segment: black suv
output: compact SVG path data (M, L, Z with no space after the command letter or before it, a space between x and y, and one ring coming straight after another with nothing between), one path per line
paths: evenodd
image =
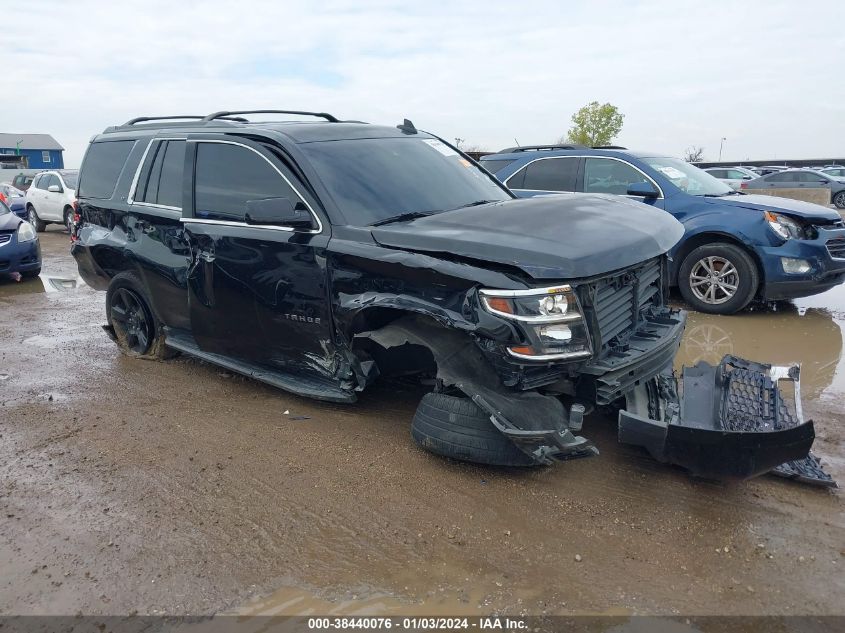
M532 465L598 452L579 432L586 408L628 402L628 411L620 411L620 438L705 476L750 477L807 454L813 438L813 424L764 406L763 399L777 397L777 380L768 367L727 358L719 367L698 365L681 378L695 383L696 398L679 398L671 366L685 325L685 313L666 307L666 253L684 233L681 224L664 212L616 197L580 194L519 199L465 154L407 121L395 128L341 121L328 114L268 110L192 117L137 118L93 138L81 169L72 251L85 282L106 292L108 331L126 354L159 359L178 350L304 396L348 404L380 375L419 375L436 385L422 400L412 425L412 435L424 447L439 454L491 464ZM751 419L728 401L730 390L742 387L757 380L759 414ZM318 121L248 122L243 114L313 115Z

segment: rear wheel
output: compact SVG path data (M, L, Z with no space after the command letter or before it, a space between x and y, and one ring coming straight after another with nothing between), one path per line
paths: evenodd
M46 228L47 223L41 220L38 215L34 207L30 203L27 207L29 223L35 228L36 232L44 232Z
M160 359L171 357L174 353L165 346L161 325L151 309L149 300L142 284L135 274L127 271L114 277L109 286L106 296L106 307L108 323L113 329L116 341L122 352L130 356L143 358Z
M689 253L680 266L678 277L679 290L687 303L700 312L719 314L732 314L746 307L755 296L759 282L759 276L756 266L749 255L739 247L726 243L713 243L700 246Z
M518 448L493 425L488 414L481 410L471 399L439 393L427 393L421 400L412 423L412 436L416 443L426 450L436 454L464 461L501 466L534 466L535 462Z
M841 209L845 209L845 190L844 190L837 193L833 198L833 203L837 208Z

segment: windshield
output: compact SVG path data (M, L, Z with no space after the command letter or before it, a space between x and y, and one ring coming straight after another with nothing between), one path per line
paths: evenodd
M492 181L491 177L439 140L415 136L410 137L325 141L301 144L300 147L314 165L320 177L350 224L363 226L404 214L446 211L482 201L498 201L512 199L508 193Z
M62 177L67 187L75 190L77 187L78 177L78 173L62 173Z
M659 172L685 193L698 196L721 196L733 193L733 189L703 170L679 159L664 157L649 157L642 160Z

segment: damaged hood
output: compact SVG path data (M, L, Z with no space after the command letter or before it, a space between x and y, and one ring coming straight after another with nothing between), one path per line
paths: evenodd
M410 221L371 228L373 237L382 246L431 253L442 253L517 267L535 279L560 279L592 276L630 266L665 253L675 245L684 233L683 225L665 211L622 197L594 194L564 194L511 200L444 212Z

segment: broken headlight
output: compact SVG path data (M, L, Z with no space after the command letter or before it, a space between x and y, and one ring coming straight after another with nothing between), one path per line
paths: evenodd
M789 217L768 211L766 211L764 215L771 229L780 237L785 240L792 238L797 239L803 239L805 236L805 231L801 224Z
M492 313L518 322L525 334L526 343L507 347L509 355L522 359L540 361L551 360L574 360L592 355L590 336L583 319L577 296L570 286L556 286L558 287L514 291L482 289L480 295L485 309Z

